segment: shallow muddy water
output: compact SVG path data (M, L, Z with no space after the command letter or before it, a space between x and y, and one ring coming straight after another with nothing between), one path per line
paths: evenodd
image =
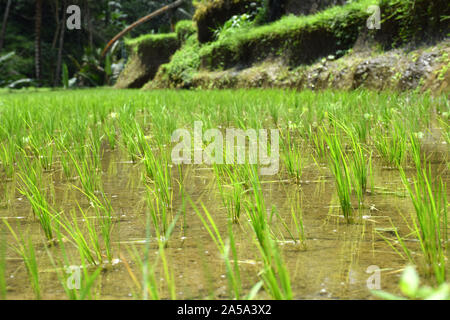
M346 224L340 212L332 175L325 165L316 165L311 159L305 159L305 167L299 186L282 170L279 175L263 178L262 185L267 209L275 207L281 217L268 213L268 218L273 232L277 239L290 276L294 299L373 299L367 285L373 266L380 268L380 288L397 294L399 277L407 261L394 251L380 234L395 241L392 226L396 227L401 237L411 233L406 222L413 210L397 170L375 165L373 186L370 182L362 210L357 211L360 218L353 224ZM130 162L122 152L105 150L102 162L102 180L105 192L114 208L113 255L116 260L102 271L92 291L95 297L101 299L138 299L140 290L133 277L141 282L141 269L131 253L134 247L142 256L146 247L150 246L149 254L155 257L159 254L156 240L152 238L147 243L146 230L147 190L141 179L142 166ZM165 250L175 281L177 299L229 299L225 266L217 248L194 210L188 204L185 217L180 217ZM67 299L49 255L61 255L58 247L46 247L39 222L33 218L30 206L26 198L14 189L17 181L4 181L0 189L6 196L0 211L0 218L8 221L13 228L31 236L35 245L43 299ZM199 205L201 201L209 211L225 239L227 235L227 213L220 197L212 168L205 166L183 166L185 192ZM251 228L243 212L239 224L233 225L244 294L259 281L258 273L263 267ZM34 298L33 292L22 258L9 246L6 255L7 299ZM72 185L78 182L62 179L59 169L44 174L48 182L49 190L55 197L55 206L66 212L78 205L87 209L90 205ZM281 223L280 218L293 229L291 207L296 196L300 199L306 239L306 248L293 241ZM445 162L447 151L440 154L433 168L440 171L445 183L450 181ZM156 269L156 278L161 284L161 298L169 298L161 265ZM173 213L182 206L177 185L173 179L174 192ZM77 250L69 244L66 249L73 265L81 264L73 257L79 257ZM13 246L15 241L6 227L1 226L2 237ZM418 242L407 241L407 247L419 254ZM270 298L262 288L256 298ZM173 167L171 176L178 177L178 169Z

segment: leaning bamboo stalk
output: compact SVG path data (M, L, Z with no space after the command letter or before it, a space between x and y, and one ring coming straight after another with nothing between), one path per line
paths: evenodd
M127 33L136 27L152 19L153 18L158 16L164 13L169 10L179 7L184 1L185 0L178 0L173 3L161 8L142 18L132 24L117 34L114 38L110 40L104 49L102 53L102 57L104 57L114 43L122 37Z

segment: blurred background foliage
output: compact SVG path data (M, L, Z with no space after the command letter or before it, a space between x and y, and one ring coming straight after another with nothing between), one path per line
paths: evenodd
M146 15L174 1L171 0L133 0L119 1L97 0L0 0L0 87L18 88L24 86L63 86L65 76L69 86L98 86L112 84L126 61L126 52L122 41L116 43L108 58L103 59L99 54L109 40L127 26ZM185 1L184 5L147 22L131 31L127 36L134 37L144 34L172 31L177 21L192 18L194 7L191 1ZM68 5L78 5L81 10L81 30L68 30L66 27L61 35L62 27L70 14L64 13Z

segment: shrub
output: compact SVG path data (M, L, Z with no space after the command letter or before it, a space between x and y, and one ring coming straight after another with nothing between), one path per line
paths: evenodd
M221 26L233 16L251 12L253 10L255 14L257 9L261 4L263 0L209 0L205 1L196 2L197 9L194 15L193 20L197 23L198 31L198 40L202 43L208 42L214 40L214 31Z
M450 6L447 0L417 0L413 1L407 0L380 0L380 5L382 13L382 30L377 35L378 40L387 48L394 47L410 42L414 44L430 40L436 40L445 37L450 31L448 20L450 17Z

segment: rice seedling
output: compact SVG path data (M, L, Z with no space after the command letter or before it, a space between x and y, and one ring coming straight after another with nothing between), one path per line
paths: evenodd
M0 208L9 208L11 205L11 200L12 196L15 192L16 188L15 187L15 180L14 182L10 184L6 184L6 182L0 189Z
M161 231L158 227L157 216L154 210L151 210L150 213L146 213L152 218L153 225L155 226L155 235L158 245L158 256L162 263L163 272L170 298L175 301L176 297L176 288L174 275L173 271L170 267L165 251L165 248L171 236L174 229L176 223L179 217L179 214L177 215L164 231L162 234ZM150 240L150 225L147 221L147 236L148 234L147 242L151 241ZM148 250L146 253L147 260L146 258L144 265L144 270L147 270L148 266ZM145 290L147 281L145 281L144 288L144 292L148 291Z
M360 226L333 226L334 220L326 219L324 229L319 220L334 210L341 210L346 222L351 223L357 218L351 204L370 205L362 220L376 223L375 233L379 232L391 244L377 243L372 258L374 264L389 263L386 267L398 270L403 268L402 260L390 258L390 247L432 276L423 280L440 282L447 277L443 268L448 268L447 225L447 191L446 152L443 142L448 142L447 97L435 97L413 93L397 94L360 90L352 92L327 91L319 92L283 90L151 91L90 89L80 91L16 92L12 94L0 93L0 176L1 220L31 225L30 230L41 230L47 241L43 247L32 234L32 248L26 235L14 230L19 240L17 247L28 259L24 268L19 268L15 277L29 277L35 295L74 299L88 299L116 296L128 298L130 283L137 298L150 299L215 297L237 299L251 299L258 296L285 299L318 293L304 279L308 277L299 265L315 265L317 274L330 273L330 287L339 286L335 263L329 264L322 255L294 252L310 245L309 238L322 240L332 231L337 234L330 250L342 245L348 234L342 235L342 230L354 230ZM284 173L261 179L256 171L265 165L235 164L172 165L171 157L171 135L175 129L191 128L193 122L201 120L205 129L266 129L275 126L282 136L280 158ZM69 266L80 267L80 289L74 289L66 282L74 278L64 269ZM364 297L357 284L338 292L333 298L352 296ZM23 289L8 278L8 297L27 294L28 286ZM5 291L1 273L5 269L0 249L0 298ZM58 277L61 286L48 283L47 272ZM8 249L5 256L9 271L15 262ZM423 141L414 137L414 132L430 132ZM365 247L361 246L351 256L366 256ZM121 245L132 242L127 254L120 253ZM29 203L36 219L26 220ZM44 260L40 254L41 247L48 251L50 257ZM398 224L395 229L385 221L387 216ZM14 243L14 236L8 231L6 242ZM184 254L190 262L173 261ZM315 163L304 165L310 153ZM215 259L205 251L218 253L220 259ZM48 270L48 259L53 259L53 268ZM436 114L442 137L436 130ZM121 264L115 265L117 253L120 257ZM139 218L145 216L145 228ZM410 198L414 207L410 214ZM346 253L337 252L335 258ZM124 285L125 292L118 291Z
M291 216L294 223L295 229L297 233L296 241L298 241L305 250L306 248L306 236L304 228L303 219L303 215L300 201L298 196L295 200L295 206L293 203L291 206Z
M123 256L120 256L124 262L128 272L133 281L140 291L139 296L146 301L149 297L153 300L159 300L161 296L160 287L156 280L156 269L161 259L163 265L164 275L167 285L170 297L176 299L175 285L175 281L173 273L170 268L165 252L165 248L171 236L176 223L181 212L169 223L165 215L167 211L166 207L160 205L160 200L157 196L153 199L154 193L152 188L147 185L148 191L147 202L148 200L149 210L146 214L146 231L144 257L142 260L134 245L131 250L127 248L128 251L137 263L142 273L142 281L139 282ZM150 242L152 238L151 229L151 225L153 225L154 231L154 237L158 244L158 258L151 262L149 253L150 251Z
M352 151L352 155L350 159L350 165L353 178L353 185L359 201L359 205L363 205L363 198L367 188L368 176L371 159L371 154L367 160L366 157L366 151L358 139L354 127L350 128L344 124L337 122L339 126L347 135L350 138Z
M48 121L42 120L42 125L46 125L49 127L47 129L39 130L33 130L33 128L36 124L33 123L33 120L29 114L27 119L23 116L22 120L27 128L28 127L30 134L27 138L27 147L28 145L35 159L37 159L41 163L41 167L45 170L51 170L54 162L54 143L52 137L49 135L53 133L53 124L50 120L55 118L51 118L45 119Z
M102 269L101 267L95 267L94 272L88 272L91 266L87 264L83 254L80 255L81 265L77 265L70 261L63 239L63 236L59 229L56 230L59 247L62 255L62 257L56 262L52 254L48 249L47 252L51 262L55 269L58 278L67 296L71 300L83 300L91 298L91 290Z
M105 205L97 198L93 195L89 195L89 198L95 211L94 217L88 216L86 211L82 209L78 203L77 204L79 213L81 214L81 219L77 217L75 209L70 211L70 216L60 215L57 220L58 224L67 234L70 238L70 240L78 249L80 253L87 262L93 265L98 265L105 262L111 263L112 259L111 242L112 223L109 204ZM87 235L84 234L86 230ZM81 220L82 224L78 221ZM106 257L106 262L104 257Z
M352 183L351 180L352 178L348 158L344 153L343 148L336 129L335 128L334 134L329 134L325 132L322 132L329 148L329 166L334 178L341 209L345 219L350 224L353 220L352 207L350 197L352 188L351 187Z
M318 131L320 132L315 131L315 132L311 134L311 138L314 148L314 150L319 159L323 159L326 157L327 153L327 146L326 142L324 138L326 136L322 133L322 129Z
M405 127L401 124L399 120L392 120L388 123L386 128L382 128L375 131L374 144L378 152L387 164L394 166L398 166L403 164L406 158L407 142L407 135Z
M134 260L137 261L139 267L142 271L142 286L138 281L134 275L129 267L127 267L128 272L132 278L135 283L142 293L141 296L144 300L148 300L149 296L153 300L160 300L160 294L158 290L158 285L156 280L155 271L157 264L158 260L155 259L153 263L150 263L149 259L150 243L151 236L150 221L151 217L148 213L146 216L146 238L144 255L143 262L139 254L134 246L132 248L132 256L134 256ZM157 229L155 227L155 234Z
M72 162L69 156L63 151L62 151L59 156L60 163L62 168L62 174L63 172L65 178L68 179L72 179L74 175L75 170L72 164Z
M101 146L101 142L103 137L100 132L100 130L97 125L96 127L91 128L91 129L89 133L87 141L87 145L89 146L88 152L91 153L87 156L91 159L91 164L93 168L97 171L101 171L102 168L101 163L101 159L103 156Z
M102 190L100 193L101 199L94 194L89 194L80 189L75 187L77 189L87 197L89 201L95 212L95 218L98 222L100 226L100 230L102 237L104 248L108 262L112 262L111 239L111 235L113 227L113 209L109 200L106 196Z
M241 182L238 174L238 170L234 170L230 166L224 165L215 165L213 166L216 178L217 186L222 199L223 204L227 211L229 217L234 224L239 222L242 206L242 198L245 192L244 187L245 182Z
M71 218L70 220L67 218L62 216L58 221L60 226L64 229L84 258L91 264L96 265L102 262L102 252L100 246L100 242L98 233L96 232L95 225L89 218L81 208L78 208L82 216L82 221L83 221L88 233L88 236L85 236L83 230L78 221L75 210L71 210L70 214Z
M289 237L293 243L298 243L299 241L289 227L284 219L282 218L277 209L276 206L272 206L271 210L271 214L269 219L269 223L273 226L273 219L274 215L275 215L283 228L287 233ZM281 237L282 241L286 241L283 232L279 232L279 233ZM278 238L273 230L272 231L273 238L277 239L277 242L279 238Z
M276 242L272 239L270 228L267 222L266 215L266 207L262 193L261 186L257 172L254 166L249 167L253 192L254 198L252 202L248 202L246 206L246 213L249 218L249 222L255 234L257 240L257 244L264 266L264 270L260 273L266 290L275 299L284 300L288 300L292 299L292 292L289 274L287 270Z
M250 300L254 298L262 284L259 282L254 285L247 295L244 296L242 292L243 291L237 251L234 236L233 228L231 223L228 223L228 238L224 241L214 220L206 207L202 204L204 215L199 211L197 207L189 197L191 204L206 230L215 244L225 264L226 272L228 283L229 295L237 300L243 299ZM231 255L232 259L229 259Z
M140 282L129 266L124 257L122 257L128 272L134 284L139 290L138 297L144 300L160 300L159 286L156 280L155 269L157 268L158 260L154 260L151 264L148 255L149 248L146 247L143 260L141 259L140 255L135 246L132 246L132 249L127 248L127 250L137 264L140 270L142 270L142 281Z
M95 152L84 154L84 148L83 151L79 151L82 156L77 160L75 155L70 151L64 147L68 155L72 161L72 163L80 179L81 186L86 194L93 195L99 190L101 190L101 182L98 165L99 165L99 159L95 160ZM90 154L93 156L91 158Z
M32 165L28 169L28 175L23 175L18 172L18 176L21 180L23 185L19 190L24 196L26 196L31 205L34 214L36 218L37 217L47 239L47 240L51 241L54 239L53 230L53 221L55 217L56 213L47 202L46 195L41 189L38 185L40 182L40 177L36 170Z
M285 166L289 174L294 178L296 183L299 184L302 173L303 165L299 147L294 144L291 138L291 134L288 128L286 135L286 140L283 146L284 154L283 158Z
M147 201L148 205L152 219L153 226L157 234L164 235L167 231L169 227L170 217L170 212L165 204L163 199L159 196L160 194L155 192L153 188L147 185L147 194L148 192Z
M106 136L108 140L109 146L112 149L110 150L115 150L116 148L117 140L117 136L116 127L114 123L107 123L107 124L103 126L104 133ZM116 113L112 113L111 116L114 120L117 116L117 114Z
M169 161L166 155L160 154L158 158L148 146L145 150L145 155L143 161L146 171L147 176L153 184L153 189L154 193L157 193L162 202L162 205L169 209L172 207L173 194L172 181L172 166Z
M204 205L202 203L202 207L205 217L200 212L196 206L191 199L191 204L200 220L218 249L221 256L225 263L226 269L226 273L228 281L230 294L232 294L236 300L241 298L242 285L240 279L240 274L239 270L238 261L236 257L234 257L234 268L231 263L229 255L230 251L230 240L234 249L233 256L235 253L234 238L232 234L232 229L230 232L231 237L228 242L224 242L216 225L211 215Z
M423 254L426 266L426 270L430 273L434 274L436 281L440 284L444 282L446 278L446 254L448 239L448 226L446 185L443 183L442 178L438 178L433 182L431 170L427 163L420 160L420 151L417 149L413 149L414 157L416 164L417 173L411 187L403 168L399 167L402 180L408 192L410 198L414 206L415 216L412 216L413 229L419 241L421 250ZM411 135L412 146L418 146ZM402 246L409 257L410 255L406 246Z
M3 170L5 174L6 178L10 179L14 176L15 168L16 150L16 146L13 141L9 140L7 143L1 142L0 147L0 160L2 167Z
M364 113L363 116L360 121L354 121L352 127L353 131L356 136L358 142L365 143L367 142L370 131L372 124L373 115L369 113Z
M184 185L185 178L184 171L182 165L178 165L178 169L179 177L177 181L179 186L179 192L181 200L181 208L179 209L179 213L183 215L183 223L182 227L183 233L184 235L187 227L186 210L186 191Z
M6 240L4 235L2 234L0 241L0 300L6 300L7 287L6 284Z
M137 142L138 147L142 156L142 162L144 166L147 180L145 181L152 185L151 191L159 197L166 211L167 210L171 209L173 196L172 179L172 165L168 154L164 150L163 146L160 144L157 149L158 153L151 147L144 135L143 131L137 121L135 124L136 128Z
M32 238L24 239L21 233L20 239L19 237L7 221L8 220L3 220L16 242L18 246L11 246L22 258L24 262L31 285L33 291L36 299L39 300L41 299L41 289L40 285L38 265L35 251L33 243L31 239Z
M142 149L143 145L139 145L137 137L135 137L135 134L141 138L141 143L145 141L145 137L140 129L137 122L127 114L122 113L119 119L119 126L121 130L121 137L122 147L128 154L132 162L134 163L144 154Z
M278 125L279 119L279 110L280 110L279 106L278 106L274 104L270 104L269 111L271 117L275 125Z

